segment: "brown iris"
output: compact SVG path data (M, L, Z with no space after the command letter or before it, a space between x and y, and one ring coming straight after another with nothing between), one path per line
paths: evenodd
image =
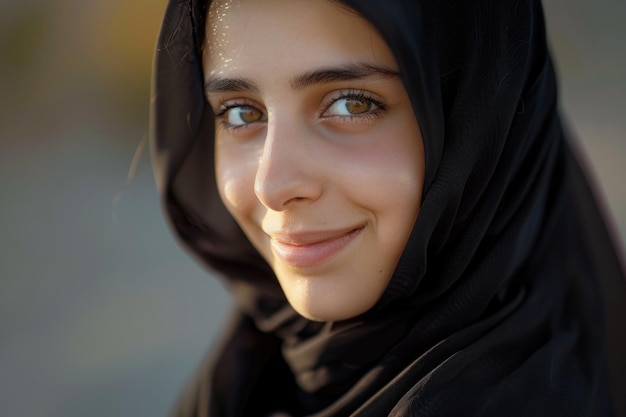
M251 107L241 107L237 113L242 122L247 123L253 123L261 120L263 116L261 112Z
M346 108L350 114L361 114L365 113L369 111L371 107L371 103L370 102L357 99L348 99L345 104Z

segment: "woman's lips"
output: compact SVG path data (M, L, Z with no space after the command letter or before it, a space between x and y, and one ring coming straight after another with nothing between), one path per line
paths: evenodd
M280 236L272 235L270 240L272 249L275 255L280 258L283 262L295 267L312 267L320 264L332 257L346 247L357 237L364 227L360 226L346 231L305 233L292 234L281 234Z

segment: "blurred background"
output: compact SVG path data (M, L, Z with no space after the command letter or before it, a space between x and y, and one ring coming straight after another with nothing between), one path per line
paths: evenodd
M152 52L166 0L3 0L0 4L0 362L0 416L57 417L109 417L164 416L215 337L229 300L224 288L181 251L167 230L158 202L146 146ZM574 128L593 165L599 193L605 200L616 238L626 238L626 76L626 3L621 0L545 0L548 28L560 78L563 111Z

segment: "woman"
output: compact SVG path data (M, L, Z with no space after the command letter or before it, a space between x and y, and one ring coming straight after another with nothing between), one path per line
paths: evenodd
M191 252L225 279L236 299L236 312L219 349L202 368L175 415L184 416L352 415L357 416L612 416L607 365L606 327L601 282L611 285L623 300L623 272L586 182L560 124L556 108L556 88L538 1L455 2L400 0L385 2L368 1L220 0L169 2L156 55L153 113L153 157L159 187L172 228Z

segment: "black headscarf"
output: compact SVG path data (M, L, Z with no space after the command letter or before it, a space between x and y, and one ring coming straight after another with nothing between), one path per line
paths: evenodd
M221 275L234 295L237 308L216 353L204 364L176 411L175 416L264 416L281 409L293 415L338 416L612 416L608 374L606 318L602 289L609 285L614 300L626 301L623 272L594 199L569 142L565 140L557 109L556 82L547 44L540 1L530 0L392 0L345 0L346 4L372 23L393 51L422 132L427 165L422 206L416 223L385 294L370 311L344 322L320 323L303 319L289 306L268 265L246 239L219 199L214 177L213 116L204 96L201 56L208 2L199 0L170 0L157 46L152 103L152 149L155 170L166 213L178 238L200 261ZM614 388L623 380L624 364L612 358ZM623 334L612 333L611 345L623 344Z

